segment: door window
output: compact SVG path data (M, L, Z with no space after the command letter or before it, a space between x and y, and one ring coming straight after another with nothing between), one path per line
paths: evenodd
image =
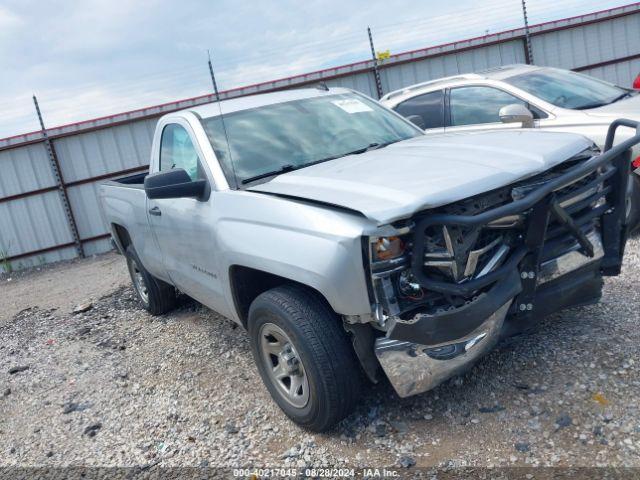
M435 128L440 128L444 127L444 94L441 90L416 96L405 101L396 106L394 110L405 117L416 115L422 117L424 129Z
M185 170L192 180L201 179L205 178L201 163L196 150L186 129L178 124L168 124L163 130L161 140L160 165L160 171L166 171L176 168L181 168Z
M462 87L452 89L450 93L451 126L457 126L492 123L500 123L499 110L503 107L510 104L521 104L529 108L535 118L543 118L547 116L538 109L529 105L522 100L510 94L496 88L480 86L475 86L471 87Z

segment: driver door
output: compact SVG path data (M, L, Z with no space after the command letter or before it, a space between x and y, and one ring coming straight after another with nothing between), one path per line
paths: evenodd
M161 252L166 271L172 283L180 290L204 304L213 308L225 305L216 263L216 238L211 221L212 195L205 201L193 198L148 199L148 217ZM195 145L189 126L176 123L169 123L163 128L160 147L160 172L178 168L184 169L192 180L205 179L212 185L212 180L203 167L201 154Z

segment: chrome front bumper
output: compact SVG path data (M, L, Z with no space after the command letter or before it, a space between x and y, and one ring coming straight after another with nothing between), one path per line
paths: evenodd
M499 337L502 326L511 302L509 301L488 318L480 327L466 337L454 343L433 347L428 347L412 343L388 339L383 337L376 340L375 347L375 353L385 373L396 391L401 398L424 392L431 389L451 377L462 372L476 360L489 351L496 343Z
M399 396L405 397L428 391L448 379L465 371L477 360L493 348L499 339L502 328L512 302L511 299L499 308L471 333L455 341L444 344L427 346L405 341L394 340L384 337L378 338L375 343L375 353L385 373ZM538 276L538 285L544 284L601 259L604 255L603 245L599 234L593 231L588 237L594 247L594 257L589 257L583 254L577 249L542 264Z

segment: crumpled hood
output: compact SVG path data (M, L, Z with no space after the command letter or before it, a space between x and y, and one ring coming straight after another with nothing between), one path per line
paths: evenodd
M625 118L633 120L640 120L640 95L637 94L632 97L598 108L586 110L583 111L590 116L595 117L601 117L608 123L615 119L621 118Z
M394 144L382 149L329 161L277 176L270 181L249 188L249 190L307 199L340 206L359 211L381 225L409 216L418 211L447 204L510 184L545 171L590 147L593 142L580 135L542 131L514 130L510 131L476 132L422 136Z

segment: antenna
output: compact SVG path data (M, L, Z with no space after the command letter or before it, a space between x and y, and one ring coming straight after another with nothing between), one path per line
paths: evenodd
M208 65L213 86L216 101L218 105L220 118L226 142L228 151L229 159L233 175L233 179L235 184L234 187L238 189L239 184L235 169L234 163L232 157L231 149L228 135L220 101L219 93L215 77L211 59L210 51L207 49L208 61Z

